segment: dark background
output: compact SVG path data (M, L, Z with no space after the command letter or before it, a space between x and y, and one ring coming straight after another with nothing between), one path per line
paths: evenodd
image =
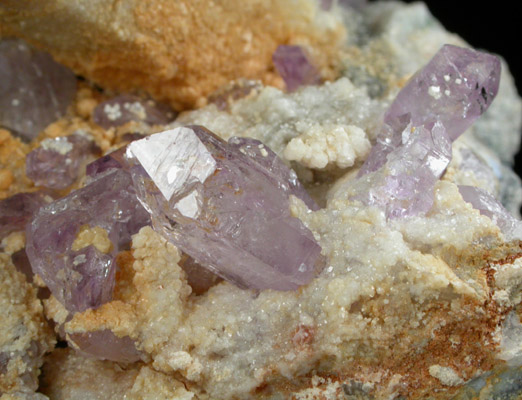
M448 31L458 34L474 47L487 50L500 55L505 58L515 79L519 94L522 93L522 21L514 6L516 2L501 1L481 3L477 1L464 1L427 0L425 2L433 15L443 24ZM522 155L519 151L515 161L515 169L520 177L522 175ZM411 3L414 1L405 1Z

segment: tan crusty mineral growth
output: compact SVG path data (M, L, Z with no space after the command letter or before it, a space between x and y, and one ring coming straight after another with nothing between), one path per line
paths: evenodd
M156 98L169 102L177 109L205 104L207 96L220 86L239 77L262 80L267 83L281 85L280 78L274 73L271 57L278 44L299 44L308 46L325 77L332 78L332 56L339 48L344 32L341 20L330 13L322 12L316 3L310 0L260 0L180 1L154 0L143 2L136 0L114 1L82 0L10 1L0 3L0 36L16 35L49 52L60 62L105 88L120 91L143 89Z

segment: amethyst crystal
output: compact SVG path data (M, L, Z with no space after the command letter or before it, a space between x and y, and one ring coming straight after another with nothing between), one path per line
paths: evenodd
M95 123L105 129L120 126L131 121L140 121L152 125L164 125L170 122L176 117L176 113L168 107L162 104L158 104L152 100L144 100L136 96L130 95L121 95L109 100L101 103L94 109L93 119Z
M203 267L187 255L183 255L179 263L179 264L186 274L188 283L194 294L199 295L204 293L211 287L223 280L221 278L209 270Z
M502 205L497 199L488 192L480 188L471 186L461 185L459 187L459 191L464 200L469 203L483 215L488 217L497 225L508 240L522 240L522 222L513 217Z
M403 132L409 124L413 128L441 123L452 142L458 138L489 106L498 92L501 68L500 60L493 55L451 45L445 45L436 54L427 65L416 73L399 93L385 114L382 130L366 161L361 170L360 175L374 171L384 165L390 152L401 145Z
M140 199L152 217L154 227L198 263L226 279L244 287L259 289L291 290L307 283L315 276L321 249L311 233L300 220L290 215L288 195L302 196L304 192L295 177L274 154L257 141L232 139L229 145L201 126L192 126L166 131L129 144L126 155L135 165L131 171ZM310 204L310 199L306 196L304 200Z
M54 62L50 55L32 49L24 42L18 39L3 39L0 43L0 124L16 132L29 141L37 136L39 132L51 123L64 115L76 92L76 79L73 73L63 66Z
M278 72L285 82L287 90L291 92L299 88L300 86L318 84L322 81L318 70L312 63L303 48L299 46L287 45L280 45L277 48L272 57L274 65Z
M386 210L387 216L392 218L410 216L427 212L431 207L433 200L433 188L436 182L442 175L451 160L451 144L461 134L489 107L498 90L500 74L500 63L497 57L472 50L445 45L424 68L417 72L406 86L401 90L385 115L382 131L359 175L359 179L354 182L350 197L359 200L368 205L376 205Z
M136 349L134 342L131 338L127 336L122 338L118 337L109 330L102 330L93 332L79 333L68 335L69 340L79 349L80 353L103 360L108 360L123 363L132 363L140 360L141 353Z
M10 197L0 201L0 240L11 233L17 231L25 229L25 225L30 221L34 213L42 206L53 199L40 192L34 192L30 193L19 193Z
M113 169L99 175L86 186L40 209L27 229L27 243L26 250L34 273L39 274L56 298L70 311L82 311L89 308L95 308L111 299L114 282L115 265L114 258L117 252L129 243L131 234L136 233L139 228L149 223L148 215L137 200L129 173L121 169ZM111 245L104 250L96 247L93 243L81 248L75 248L74 244L81 230L87 228L105 230Z
M80 174L80 170L88 156L96 150L94 143L89 139L79 134L74 134L69 136L43 140L38 148L29 153L26 158L26 173L29 178L34 181L35 185L45 187L51 189L64 189L72 185L76 180Z
M98 159L87 165L86 170L86 174L90 179L110 169L123 169L127 170L128 166L126 160L124 160L124 155L126 150L126 146L112 152Z

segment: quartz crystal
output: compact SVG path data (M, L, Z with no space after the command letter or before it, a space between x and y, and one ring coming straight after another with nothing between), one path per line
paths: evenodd
M114 258L117 252L129 244L132 235L143 226L149 224L148 215L137 200L130 174L122 169L111 169L98 175L84 187L40 209L27 229L27 241L26 250L34 273L39 274L56 298L70 311L82 311L89 308L95 308L111 299L114 282L115 265ZM95 242L76 249L74 245L81 229L95 229L106 231L110 246L104 250L95 246Z
M64 115L76 92L76 79L73 73L62 65L56 63L49 54L34 50L22 41L18 39L2 39L0 43L0 125L12 130L26 139L30 140L37 136L39 132L51 123Z
M101 103L94 109L93 119L95 123L105 129L120 126L131 121L140 121L152 125L164 125L175 119L176 113L167 106L162 104L158 104L152 100L145 100L133 95L121 95L109 100Z
M29 193L19 193L10 197L0 201L0 240L14 231L24 230L26 225L31 219L34 213L42 206L52 199L41 192L33 192Z
M72 185L78 177L86 159L91 153L96 152L96 147L93 141L82 135L78 134L50 139L46 139L42 141L40 147L30 152L26 158L26 173L29 178L34 181L35 185L52 189L64 189Z
M82 333L76 333L68 335L69 339L73 344L73 346L78 348L80 352L102 360L108 360L123 363L132 363L140 360L140 353L136 348L132 339L128 336L120 338L109 330L103 330L99 331Z
M300 86L318 84L322 81L318 70L312 63L305 51L301 46L287 45L280 45L277 48L272 57L274 65L278 72L285 82L287 90L291 92L299 88Z
M469 203L483 215L487 216L497 225L508 240L522 240L522 222L513 217L493 195L483 189L471 186L461 185L459 187L459 191L465 201Z
M433 188L437 180L442 176L452 157L451 145L490 105L498 90L500 74L500 62L498 58L488 54L449 45L445 45L424 68L417 72L397 96L385 114L382 131L352 188L350 197L359 200L368 205L376 205L386 210L387 217L392 218L416 215L427 212L431 207L433 200Z
M386 163L388 153L402 144L402 135L408 125L414 128L431 125L439 122L444 128L452 142L457 139L490 105L498 91L501 67L499 59L495 56L482 52L446 44L436 54L427 65L416 73L399 93L385 114L381 132L366 161L361 170L360 175L374 171Z
M126 146L125 146L108 154L98 159L87 165L86 169L86 173L87 177L91 179L100 174L110 169L128 169L128 166L124 156L126 150Z
M144 206L151 214L154 228L197 262L224 278L244 287L258 289L292 290L310 281L316 274L321 258L321 249L311 233L300 220L290 216L288 196L295 195L314 207L312 201L301 187L295 174L279 160L275 154L257 140L232 138L228 144L203 127L191 126L165 131L129 144L126 155L134 165L131 171L138 194Z

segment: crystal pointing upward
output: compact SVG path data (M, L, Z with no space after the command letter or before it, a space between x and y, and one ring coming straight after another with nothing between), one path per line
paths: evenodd
M448 137L454 142L481 114L485 112L498 92L501 68L500 60L493 55L451 45L444 45L426 66L416 73L399 93L384 116L383 127L380 135L360 173L362 175L376 170L385 164L387 155L401 144L402 134L408 123L414 128L440 123L444 128Z
M310 281L315 275L321 260L321 249L311 233L300 220L291 216L289 209L289 195L295 195L313 208L317 208L299 183L295 174L269 149L260 142L252 139L232 138L228 144L203 127L191 126L165 131L131 143L126 154L134 166L131 170L140 201L151 214L155 229L203 266L230 281L244 287L258 289L292 290Z

